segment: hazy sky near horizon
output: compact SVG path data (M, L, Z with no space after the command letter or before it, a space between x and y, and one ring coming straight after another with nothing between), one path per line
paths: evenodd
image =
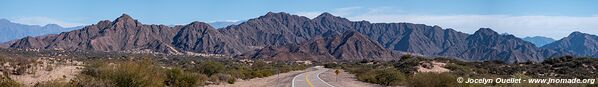
M472 33L482 27L490 28L501 33L509 33L520 37L531 36L544 36L559 39L574 31L579 31L592 34L598 34L598 10L597 0L1 0L0 5L0 17L19 23L35 25L43 25L51 23L69 27L93 24L101 20L112 20L124 13L128 14L146 24L163 24L167 25L191 23L193 21L211 22L220 21L234 21L252 19L270 12L285 12L312 18L324 12L329 12L335 15L347 18L354 21L365 20L378 23L405 22L432 25L438 25L444 28L452 28L467 33Z

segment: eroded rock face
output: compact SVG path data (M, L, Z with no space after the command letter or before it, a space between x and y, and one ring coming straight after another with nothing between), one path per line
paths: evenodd
M185 26L174 36L172 44L177 48L181 50L188 51L203 53L220 54L240 54L242 49L243 50L248 48L242 46L236 41L231 37L222 34L207 24L202 22L194 22Z
M14 48L21 48L44 49L56 49L79 50L111 51L141 50L146 49L151 49L157 52L172 53L177 52L170 44L174 35L179 29L175 27L170 27L162 25L144 25L125 14L124 14L113 22L107 21L101 21L96 24L85 27L79 30L76 30L59 34L42 37L28 37L16 42L9 47Z
M536 48L532 43L525 41L512 35L501 35L494 31L487 28L483 28L466 38L468 49L462 53L466 55L460 55L460 57L465 58L472 58L466 60L498 60L512 63L513 62L542 61L544 56L540 53L540 49Z
M321 36L318 36L311 40L304 43L294 45L272 46L264 48L253 54L246 55L255 58L264 58L278 60L343 60L354 60L369 59L388 60L397 59L394 57L398 57L398 54L390 50L384 48L376 42L371 40L357 32L353 31L348 31L341 34L330 32Z
M193 52L202 53L232 55L254 58L265 58L285 60L294 60L305 59L318 60L322 59L333 60L378 59L383 60L396 59L396 52L402 52L430 56L451 57L469 61L479 61L496 60L512 62L540 61L547 55L567 51L549 50L556 48L567 48L565 47L558 47L542 49L537 48L531 43L522 40L511 35L501 35L487 28L482 28L472 35L449 29L444 29L438 26L430 26L422 24L402 23L370 23L366 21L354 21L324 13L313 19L286 13L276 13L270 12L265 15L239 24L219 29L215 29L206 23L194 22L187 25L171 27L160 25L143 25L126 14L113 21L103 21L79 30L41 37L28 37L17 41L9 47L18 48L52 49L56 48L72 50L120 51L137 50L148 50L156 52L167 53ZM581 54L588 54L596 51L585 51Z

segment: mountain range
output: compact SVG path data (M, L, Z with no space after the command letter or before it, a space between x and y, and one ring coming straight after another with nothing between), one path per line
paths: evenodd
M55 24L48 24L44 26L34 25L28 25L16 23L10 21L5 19L0 19L0 42L5 42L13 40L22 38L28 36L39 36L49 34L57 34L57 33L69 31L79 29L83 27L84 26L79 26L75 27L65 28Z
M539 48L532 43L508 34L499 34L489 28L481 28L473 34L464 33L451 29L445 29L438 26L431 26L423 24L403 23L371 23L367 21L353 21L327 13L322 14L312 19L282 12L278 13L269 12L265 15L234 25L217 29L204 22L195 22L185 25L172 26L160 25L145 25L125 14L113 21L105 20L78 30L40 37L26 37L10 44L10 48L33 49L52 49L75 50L146 52L166 53L171 54L194 53L217 54L228 55L240 58L269 59L276 60L359 60L364 59L387 60L394 60L399 58L398 56L407 54L434 57L445 57L458 59L466 61L486 61L495 60L507 62L537 62L553 56L564 55L596 56L596 47L598 43L596 36L578 32L560 40Z
M537 47L541 47L545 45L553 42L555 41L557 41L551 38L540 36L535 36L533 37L527 37L521 38L524 40L532 43Z

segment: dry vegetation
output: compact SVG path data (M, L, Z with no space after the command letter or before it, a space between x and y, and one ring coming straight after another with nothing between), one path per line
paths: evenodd
M48 87L137 87L168 86L185 87L224 84L232 84L241 79L245 80L266 77L277 74L298 70L302 70L309 66L293 62L279 62L256 60L240 60L229 58L216 58L189 56L142 54L108 53L104 52L58 51L37 50L33 51L22 50L0 49L0 72L0 87L18 87L25 86ZM354 62L348 61L325 64L327 68L341 68L350 73L356 75L356 80L377 84L391 86L438 87L488 86L542 87L583 86L597 86L586 84L553 84L549 85L543 84L460 84L455 82L457 77L484 78L507 78L511 77L524 78L598 78L598 58L582 58L564 57L548 59L542 62L536 63L531 62L508 64L494 61L480 62L465 62L442 58L431 59L411 56L403 56L397 61L374 61L366 60Z
M597 71L598 63L598 59L594 58L576 58L567 56L565 57L553 58L537 63L530 62L509 64L495 61L481 62L464 62L451 59L441 58L428 59L428 58L409 56L402 56L400 61L388 61L386 62L365 60L357 62L349 62L325 64L325 67L332 68L341 68L355 75L358 80L371 83L390 86L398 86L396 85L419 87L440 87L487 86L505 86L528 87L559 87L582 86L597 86L590 84L531 84L527 83L517 84L461 84L456 81L457 77L470 78L546 78L572 78L589 79L598 77Z
M0 81L0 87L19 87L24 86L47 87L161 87L165 86L176 87L192 87L216 84L230 84L234 83L239 79L250 79L270 76L276 74L305 69L307 65L290 62L281 62L261 61L247 60L241 61L228 58L217 58L186 56L166 55L144 54L128 54L114 53L92 52L52 52L38 51L32 52L28 51L0 49L0 62L4 65L0 70L3 72ZM25 81L23 77L28 77Z

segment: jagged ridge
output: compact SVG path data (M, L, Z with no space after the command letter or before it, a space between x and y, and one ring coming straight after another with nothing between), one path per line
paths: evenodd
M114 22L103 21L79 30L43 37L30 37L24 38L14 43L10 47L17 48L56 49L79 50L113 51L148 50L155 52L168 53L192 52L217 54L236 55L243 54L244 57L257 58L274 58L283 60L292 59L339 59L343 60L364 59L391 59L396 58L396 52L403 52L428 56L450 57L470 61L482 61L495 60L511 62L541 61L548 55L555 54L536 47L531 43L522 40L511 35L501 35L488 28L482 28L472 35L449 29L444 29L438 26L430 26L422 24L402 23L370 23L366 21L358 21L354 22L328 13L324 13L313 19L286 13L276 13L270 12L265 15L239 24L220 29L215 29L204 22L194 22L184 26L169 27L162 25L144 25L125 14L118 18ZM296 58L280 58L296 56Z

